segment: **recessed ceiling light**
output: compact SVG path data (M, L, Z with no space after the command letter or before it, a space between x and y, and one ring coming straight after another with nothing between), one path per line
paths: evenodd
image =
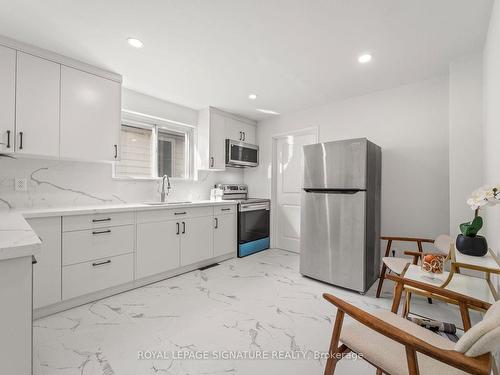
M143 43L141 40L134 38L128 38L127 41L130 45L136 48L142 48L144 44Z
M257 96L256 94L249 94L248 98L251 100L256 100Z
M262 113L274 115L278 115L281 113L272 110L264 109L255 109L258 111Z
M363 63L362 64L370 62L372 59L372 55L370 54L363 54L358 57L358 59L359 63Z

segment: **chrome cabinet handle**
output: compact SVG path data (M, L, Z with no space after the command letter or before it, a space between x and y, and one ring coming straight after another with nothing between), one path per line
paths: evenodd
M109 228L108 230L100 231L93 231L92 234L95 235L106 234L111 233L111 231Z
M232 209L228 208L222 208L221 211L229 211Z
M186 227L185 222L182 222L183 227L182 234L185 234L186 232Z
M108 260L102 262L98 262L92 263L92 265L93 267L109 264L111 263L111 260L108 259Z
M213 168L214 166L214 157L210 157L210 167Z
M93 219L92 222L95 223L109 221L111 221L111 218L104 218L102 219Z
M114 158L117 159L118 153L118 149L116 143L114 146Z
M245 141L246 137L246 136L245 132L241 132L243 133L243 141Z
M187 213L185 212L175 212L174 215L184 215Z
M6 148L10 148L10 137L11 131L9 130L7 130L7 143Z
M240 137L239 140L242 141L243 139L243 132L242 131L238 132L240 133Z
M177 229L176 235L179 235L180 233L180 225L178 222L176 223Z
M23 132L21 132L23 131L19 132L20 140L20 144L19 149L22 150L23 148Z
M218 218L214 218L215 220L215 229L218 229L218 223L219 225Z

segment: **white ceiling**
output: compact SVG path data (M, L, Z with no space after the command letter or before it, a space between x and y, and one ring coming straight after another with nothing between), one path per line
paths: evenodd
M211 105L257 119L270 116L256 112L254 108L264 108L284 113L339 99L384 89L445 73L451 60L481 49L484 41L493 0L192 0L31 0L0 0L0 34L44 48L123 74L125 87L197 109ZM373 61L368 65L358 65L357 56L366 51L373 53ZM135 50L125 42L131 36L143 40L144 48ZM248 99L248 93L256 93L259 97L254 102Z

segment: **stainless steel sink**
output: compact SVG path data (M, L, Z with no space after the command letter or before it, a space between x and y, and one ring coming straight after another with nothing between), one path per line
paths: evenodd
M156 206L166 205L183 204L188 204L193 202L191 201L174 201L170 202L144 202L143 204L147 205Z

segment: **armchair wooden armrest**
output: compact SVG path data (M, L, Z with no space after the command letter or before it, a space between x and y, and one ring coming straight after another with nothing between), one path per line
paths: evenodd
M336 323L332 337L340 337L341 326L343 315L347 314L362 324L375 331L405 346L407 356L407 360L410 374L418 374L418 366L416 352L419 352L430 357L454 367L473 374L486 375L490 373L491 365L491 356L488 354L476 357L469 357L459 352L452 350L448 350L436 347L368 313L332 295L325 293L323 297L338 308L337 314L341 314L340 324Z
M410 242L433 243L434 243L434 239L422 238L407 237L395 236L381 236L380 238L383 240L397 241Z

